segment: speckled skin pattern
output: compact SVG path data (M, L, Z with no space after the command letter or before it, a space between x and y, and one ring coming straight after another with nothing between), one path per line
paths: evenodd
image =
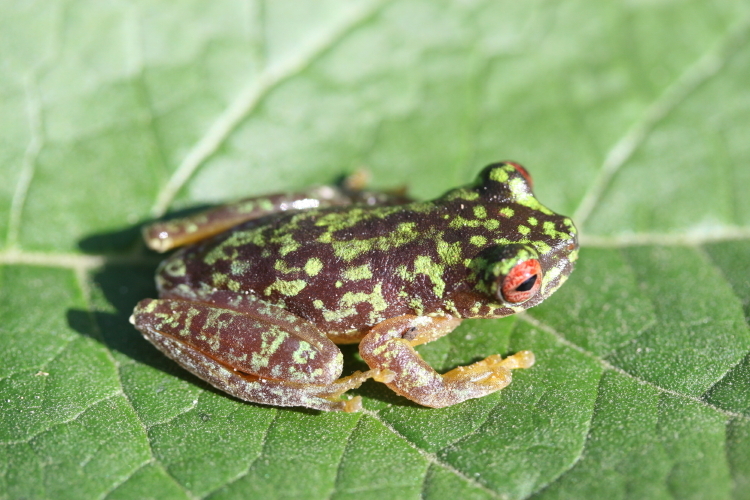
M506 316L540 303L566 280L577 257L576 229L570 219L554 213L536 201L523 167L507 162L487 166L472 185L455 189L433 201L404 203L404 199L379 198L375 204L356 203L346 206L275 212L274 207L222 233L177 251L158 268L157 283L161 301L143 300L135 310L133 321L146 337L183 366L222 389L246 400L271 404L307 406L327 410L357 411L359 403L339 399L342 392L371 377L385 382L397 392L427 406L445 406L494 391L510 383L510 369L532 365L530 352L502 360L498 357L441 376L424 363L412 347L446 334L464 318L494 318ZM536 258L543 270L532 296L521 303L509 303L497 292L498 282L520 262ZM339 343L363 342L360 348L372 371L335 381L340 374L340 353L330 349L329 340ZM237 390L224 372L241 372L248 384L280 385L274 397L250 388ZM202 373L219 370L223 375ZM486 379L498 379L489 386Z

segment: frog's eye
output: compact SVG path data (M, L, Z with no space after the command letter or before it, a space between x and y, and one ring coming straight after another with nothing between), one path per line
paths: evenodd
M529 259L520 262L510 269L510 270L505 276L501 276L501 281L498 287L501 297L498 297L511 304L518 304L526 301L535 295L538 291L541 285L542 277L542 271L540 263L537 259Z
M482 278L489 294L501 303L509 305L519 305L535 297L540 291L543 279L543 271L538 254L534 248L527 244L509 244L486 248L478 257L477 264L485 266Z

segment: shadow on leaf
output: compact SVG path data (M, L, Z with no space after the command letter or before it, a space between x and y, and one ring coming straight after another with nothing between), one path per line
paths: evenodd
M87 235L78 242L79 249L85 253L90 254L108 254L134 251L145 248L141 238L141 231L144 226L154 221L151 220L143 220L133 225L122 229ZM171 212L159 220L168 220L186 216L213 207L212 205L203 204ZM153 257L158 254L149 252Z
M134 328L129 319L136 304L144 298L154 298L158 296L154 280L155 271L163 257L157 253L146 250L140 238L142 223L125 229L85 237L79 243L79 247L86 252L130 251L132 255L139 255L143 257L125 258L114 257L105 266L93 273L91 277L94 287L101 292L94 301L94 310L71 309L67 311L67 321L71 328L97 341L139 363L144 364L215 393L242 401L219 390L185 370L154 347ZM385 385L368 380L363 386L347 393L395 405L417 406L389 390ZM364 371L369 368L360 357L356 345L342 345L341 349L344 355L344 376L357 370ZM304 413L317 414L322 412L303 408L286 408ZM191 209L172 214L168 218L185 215L197 209ZM107 313L102 309L115 310Z

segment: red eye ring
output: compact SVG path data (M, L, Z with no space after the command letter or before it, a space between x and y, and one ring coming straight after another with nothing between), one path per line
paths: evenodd
M521 262L514 266L502 280L501 289L502 298L507 302L513 304L518 304L526 301L537 293L541 285L542 271L540 263L537 259L531 259Z

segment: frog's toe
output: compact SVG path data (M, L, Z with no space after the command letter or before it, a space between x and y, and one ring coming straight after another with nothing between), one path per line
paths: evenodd
M503 367L509 370L530 368L535 362L535 355L530 351L519 351L519 352L505 358L498 354L489 356L483 360L469 366L478 369L481 367Z
M343 402L343 411L348 413L352 413L361 411L362 407L362 400L360 396L356 396L349 400Z
M482 392L482 395L499 390L509 385L512 380L512 376L511 371L507 368L498 364L493 364L482 362L471 365L460 367L450 371L443 375L443 379L447 386L466 388L470 388L475 385L476 390Z
M535 363L535 355L531 351L525 350L517 352L517 353L502 360L501 364L509 369L523 369L532 367Z

